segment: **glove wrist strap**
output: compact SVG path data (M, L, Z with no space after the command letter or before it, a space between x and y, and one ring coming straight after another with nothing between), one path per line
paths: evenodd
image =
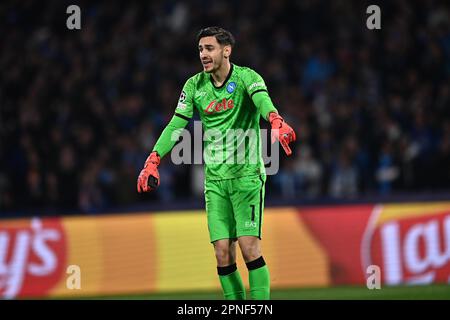
M272 125L275 120L280 120L278 121L284 122L284 119L278 114L274 112L271 112L269 115L269 123Z
M145 163L145 166L146 168L149 163L155 164L157 167L160 163L160 157L156 151L153 151L148 157Z

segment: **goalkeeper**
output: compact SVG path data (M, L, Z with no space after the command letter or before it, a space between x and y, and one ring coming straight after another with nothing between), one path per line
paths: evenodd
M188 79L183 88L174 115L160 136L147 160L138 178L137 185L138 192L146 192L154 190L160 184L158 169L161 160L175 145L177 139L171 139L173 132L177 138L193 116L194 108L199 114L205 133L210 129L214 129L225 137L228 130L253 130L257 139L255 151L244 147L245 159L241 164L234 161L234 153L226 152L226 145L216 144L217 140L204 141L205 150L211 150L215 154L225 155L225 161L205 161L205 197L207 217L210 240L214 247L217 264L217 271L225 299L246 299L246 292L236 264L236 241L238 242L249 273L250 294L252 299L270 299L270 279L269 270L262 255L260 242L263 219L266 174L261 154L260 128L259 123L260 117L270 122L272 141L278 140L288 156L292 154L288 144L296 140L295 132L278 113L270 98L264 81L261 76L250 68L238 66L229 61L235 41L231 33L219 27L208 27L198 32L197 39L200 59L204 70ZM238 145L246 143L246 139L236 138L232 145ZM252 162L248 159L256 156L257 160Z

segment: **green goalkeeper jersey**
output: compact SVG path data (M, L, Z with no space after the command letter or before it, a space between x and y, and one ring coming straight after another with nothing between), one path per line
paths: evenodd
M217 180L235 178L252 175L264 174L265 170L261 150L261 139L259 122L261 115L265 120L270 112L277 112L268 94L266 85L261 76L252 69L231 64L231 69L222 86L216 87L213 82L211 75L205 72L200 72L187 80L182 90L174 116L157 142L153 150L158 152L162 158L173 146L176 141L168 141L174 130L182 129L192 117L194 110L198 111L202 124L204 133L203 142L205 169L205 179L210 180Z

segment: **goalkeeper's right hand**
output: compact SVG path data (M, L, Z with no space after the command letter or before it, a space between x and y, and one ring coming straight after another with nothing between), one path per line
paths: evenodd
M145 162L144 167L141 171L137 181L137 190L139 193L143 192L147 192L155 190L159 185L160 181L159 180L159 173L157 168L160 163L160 157L156 151L153 151L148 157Z

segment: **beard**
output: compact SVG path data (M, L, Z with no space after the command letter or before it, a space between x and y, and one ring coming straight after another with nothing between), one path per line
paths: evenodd
M213 73L220 69L220 66L221 68L223 62L223 58L222 57L215 60L213 58L210 69L204 70L207 74Z

